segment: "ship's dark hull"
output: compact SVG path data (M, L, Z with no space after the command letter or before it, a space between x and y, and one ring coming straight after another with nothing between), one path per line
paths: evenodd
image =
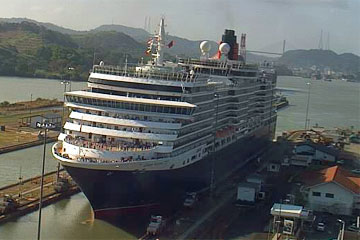
M266 134L267 129L263 129L262 133L241 139L225 148L215 153L215 158L211 155L186 167L172 170L135 172L133 171L115 171L95 170L65 166L64 167L79 186L89 201L94 211L96 218L105 218L112 215L126 214L150 209L157 206L171 203L174 204L181 202L186 191L197 191L209 187L211 176L211 165L214 158L214 170L215 182L222 180L230 171L244 164L249 157L255 154L269 142L271 133Z

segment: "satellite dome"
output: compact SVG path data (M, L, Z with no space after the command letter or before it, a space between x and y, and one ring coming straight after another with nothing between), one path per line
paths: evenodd
M222 43L221 45L220 43L219 50L222 54L228 55L227 54L229 53L230 49L230 45L227 43Z
M206 53L210 51L211 49L211 45L209 41L202 41L200 44L200 46L201 52Z
M99 65L101 66L104 66L104 62L102 61L101 60Z

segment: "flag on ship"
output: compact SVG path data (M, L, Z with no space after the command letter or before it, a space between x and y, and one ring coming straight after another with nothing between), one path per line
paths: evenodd
M146 55L150 55L151 51L151 49L147 49L145 52Z
M153 38L149 38L147 42L147 44L148 46L153 44Z

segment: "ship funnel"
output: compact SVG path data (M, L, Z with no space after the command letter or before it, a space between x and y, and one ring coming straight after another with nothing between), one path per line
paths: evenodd
M238 60L238 52L239 46L237 42L237 38L234 30L230 30L226 29L224 34L222 37L222 43L226 43L229 45L230 49L227 55L229 60Z

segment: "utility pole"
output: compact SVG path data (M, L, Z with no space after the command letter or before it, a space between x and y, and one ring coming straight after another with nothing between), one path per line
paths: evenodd
M283 55L285 53L286 41L287 40L283 40L283 53L282 51Z
M42 209L43 195L44 179L45 163L46 149L47 135L47 131L51 128L55 128L53 127L55 126L50 123L44 122L39 124L36 126L44 129L44 138L43 149L42 168L41 177L40 192L39 211L37 235L37 240L40 240L41 230L41 225Z
M306 131L309 126L310 124L310 119L308 119L309 107L310 101L310 97L311 83L309 82L305 83L308 85L308 94L307 103L306 112L305 125L305 129Z
M64 86L63 100L62 115L61 128L61 132L64 132L64 128L63 128L65 121L64 123L65 117L65 94L67 89L66 89L67 87L66 86L71 84L70 81L63 80L65 81L61 81L61 84L65 85ZM60 169L60 164L58 161L57 166L57 172L56 177L56 181L57 183L59 179Z

